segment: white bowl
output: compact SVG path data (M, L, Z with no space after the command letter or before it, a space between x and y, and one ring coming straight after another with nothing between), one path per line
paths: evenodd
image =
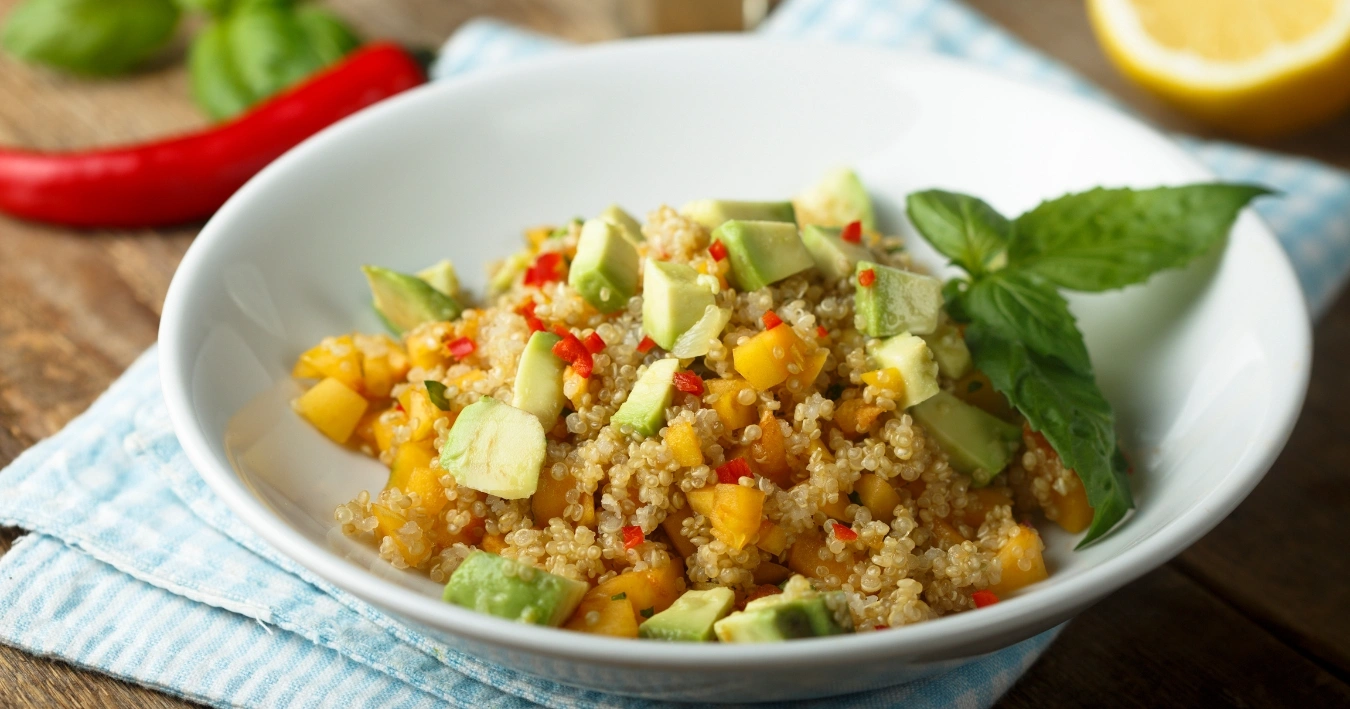
M386 474L378 463L335 447L289 411L289 368L298 354L327 334L378 329L358 266L373 262L408 271L449 256L471 289L485 286L482 264L517 249L521 228L596 213L612 201L638 212L699 197L782 198L838 163L856 166L875 197L884 227L903 230L902 199L911 190L937 186L975 193L1012 215L1048 197L1101 184L1143 186L1213 179L1209 173L1167 139L1118 112L933 57L848 47L705 37L624 42L575 51L420 88L350 118L285 155L245 186L206 226L182 262L167 296L160 336L164 390L179 439L201 474L237 515L275 546L325 579L476 654L521 672L605 691L674 699L762 700L830 695L899 683L1028 638L1073 616L1118 587L1167 561L1216 525L1252 489L1285 443L1305 393L1310 357L1309 322L1291 267L1267 227L1249 212L1241 217L1223 253L1125 292L1071 299L1133 462L1137 510L1112 536L1079 553L1063 533L1046 531L1051 578L993 607L889 631L749 647L625 641L515 624L442 603L432 582L372 562L372 554L333 532L332 509L361 489L378 490ZM913 240L917 254L937 266L932 253Z

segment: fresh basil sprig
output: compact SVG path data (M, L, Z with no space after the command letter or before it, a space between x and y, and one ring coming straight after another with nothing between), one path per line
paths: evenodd
M908 216L927 241L967 272L969 278L950 281L944 289L949 315L967 326L965 335L975 364L1053 447L1066 467L1077 472L1095 515L1079 548L1107 534L1133 506L1125 459L1117 444L1113 411L1098 387L1082 336L1058 288L1098 292L1143 282L1158 271L1181 267L1216 248L1225 238L1243 206L1270 191L1260 186L1214 183L1140 190L1098 189L1050 200L1011 221L976 197L935 190L913 193L907 199Z
M114 75L130 70L150 57L166 44L173 34L180 16L179 8L173 0L26 0L12 11L0 36L0 46L20 59L79 74L94 75Z

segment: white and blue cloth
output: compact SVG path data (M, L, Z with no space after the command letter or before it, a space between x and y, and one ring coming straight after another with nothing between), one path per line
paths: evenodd
M34 654L49 656L213 706L306 707L320 706L655 707L662 703L599 694L521 676L453 650L325 582L269 547L230 513L198 477L173 435L159 386L156 352L143 355L94 405L57 435L34 446L0 474L0 523L30 530L0 560L0 641ZM1028 49L954 0L788 0L762 29L767 34L931 50L977 61L1015 75L1081 93L1098 93L1071 73ZM1289 251L1315 314L1327 307L1350 266L1350 177L1325 166L1222 143L1187 141L1187 145L1222 178L1265 183L1286 194L1259 207ZM1054 638L1054 630L960 668L900 687L814 702L843 707L988 707L1014 683ZM562 45L488 21L464 27L446 46L434 75L440 77L555 49Z

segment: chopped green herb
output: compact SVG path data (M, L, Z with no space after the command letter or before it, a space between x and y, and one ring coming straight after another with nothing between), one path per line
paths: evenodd
M856 490L848 494L848 499L854 504L858 505L862 505L863 503L859 494Z
M644 618L651 618L654 614L654 607L649 607L640 611L640 615Z
M825 394L828 399L833 400L837 400L842 394L844 390L843 384L837 383L832 383L828 386Z
M977 380L971 380L967 385L966 389L968 393L972 393L978 391L983 388L983 383Z
M621 592L621 593L614 595L610 597L612 601L626 600L627 596L626 592Z
M450 411L450 405L445 395L447 387L443 383L433 380L426 380L424 383L430 400L436 407L442 411Z

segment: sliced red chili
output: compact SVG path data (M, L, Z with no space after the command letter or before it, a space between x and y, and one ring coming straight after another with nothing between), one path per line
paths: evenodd
M723 261L727 256L727 250L724 244L719 241L714 241L709 247L709 254L717 261Z
M862 228L860 221L855 220L846 225L841 232L840 237L843 241L856 244L861 242Z
M623 542L626 549L632 549L645 542L645 536L642 527L635 525L621 527Z
M982 608L999 602L998 598L993 592L986 590L979 590L972 593L972 598L977 608Z
M818 326L816 331L819 338L826 338L829 334L827 329L823 326Z
M837 522L833 522L833 529L835 537L842 541L855 541L858 537L858 533L849 527Z
M700 376L693 372L687 371L680 371L673 374L673 383L676 389L682 392L701 396L705 392L704 383Z
M467 337L460 337L448 343L447 348L451 354L458 360L462 360L472 354L476 349L476 345L474 341Z
M559 324L554 326L554 332L563 338L552 347L552 352L561 359L571 365L575 373L584 378L589 378L593 371L594 363L590 352L580 340L563 326Z
M720 482L724 484L737 484L741 478L752 476L752 472L747 462L742 458L737 457L730 460L721 465L716 468L716 473Z
M637 351L645 354L655 347L655 343L649 336L644 336L637 346Z
M593 354L602 351L606 346L605 341L597 333L593 332L584 339L583 343L588 351Z
M542 331L546 329L540 319L535 314L535 310L537 305L534 301L530 301L516 310L516 312L524 317L532 333Z
M858 281L861 286L866 287L870 287L875 283L876 277L875 269L866 269L858 274Z
M544 252L539 254L534 263L527 269L523 281L525 285L542 286L548 283L561 280L564 267L562 255L556 252Z
M761 317L766 330L770 330L783 323L782 319L773 311L768 311Z

